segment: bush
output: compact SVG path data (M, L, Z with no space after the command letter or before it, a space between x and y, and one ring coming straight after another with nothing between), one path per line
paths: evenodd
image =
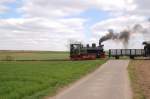
M11 56L6 56L4 60L9 61L11 61L15 59Z

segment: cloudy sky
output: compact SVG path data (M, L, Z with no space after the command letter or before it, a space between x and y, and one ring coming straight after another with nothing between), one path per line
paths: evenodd
M4 49L6 50L10 49L15 50L68 50L68 45L70 41L80 41L84 43L91 43L93 42L98 43L99 38L106 34L108 29L114 29L115 32L119 32L123 29L129 28L136 24L146 24L149 18L150 14L150 0L58 0L0 0L0 49ZM145 36L139 34L135 34L130 38L129 47L132 48L142 48L141 42L145 40L149 40L149 35ZM117 41L113 41L109 40L103 43L105 44L105 49L114 48L122 48L123 44Z

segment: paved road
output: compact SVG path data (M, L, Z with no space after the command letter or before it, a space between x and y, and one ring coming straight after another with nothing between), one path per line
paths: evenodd
M80 80L74 84L72 86L61 92L57 95L48 99L132 99L132 92L131 92L129 80L127 71L127 67L129 62L128 60L109 60L108 62L103 65L98 69L94 72L90 74L84 78Z

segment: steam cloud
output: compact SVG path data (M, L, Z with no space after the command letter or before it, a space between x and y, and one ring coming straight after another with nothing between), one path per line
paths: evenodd
M149 32L149 28L145 28L140 24L135 24L133 27L133 28L126 30L124 30L119 33L115 33L114 30L110 29L109 31L108 29L108 34L107 34L104 36L100 38L99 42L100 46L102 42L112 39L110 40L117 40L123 43L124 47L127 48L129 40L132 34L137 33L148 34Z

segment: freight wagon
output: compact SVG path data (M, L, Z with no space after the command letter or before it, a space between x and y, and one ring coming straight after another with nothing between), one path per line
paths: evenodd
M150 57L150 42L143 42L144 48L145 49L110 49L109 52L109 57L116 57L114 58L118 59L122 56L127 56L131 58L132 59L134 59L136 57Z

